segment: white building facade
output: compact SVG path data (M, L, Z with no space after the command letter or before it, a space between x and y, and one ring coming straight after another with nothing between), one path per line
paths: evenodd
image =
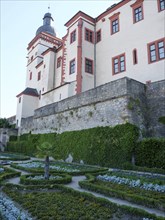
M50 26L52 17L50 13L46 13L43 19L44 23L37 31L35 36L28 46L28 57L26 81L26 89L18 95L16 119L18 128L21 124L21 118L33 116L34 110L43 106L65 99L69 97L83 92L119 78L128 77L144 83L159 81L165 79L165 0L156 0L152 1L144 0L124 0L110 7L96 18L94 18L80 11L69 20L65 25L67 28L67 34L61 39L57 38L53 28Z

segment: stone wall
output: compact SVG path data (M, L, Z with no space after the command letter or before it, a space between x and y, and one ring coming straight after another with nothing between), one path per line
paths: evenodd
M161 137L165 137L165 125L159 122L159 118L163 116L165 117L165 80L161 81L160 81L152 83L147 86L147 90L146 92L148 108L149 124L148 129L150 136Z
M152 112L149 116L148 112L148 108L152 107L152 102L149 102L147 97L150 93L150 87L146 89L146 85L134 80L125 77L121 79L108 83L80 94L66 99L59 102L48 105L38 109L35 112L34 117L26 118L22 120L21 126L22 128L20 134L31 132L34 133L49 133L54 132L61 133L67 131L86 129L99 126L114 126L118 124L122 124L128 122L135 124L140 128L143 134L147 134L148 128L152 127L149 123L152 117ZM158 90L159 81L157 86L154 86L153 90L156 88L155 95L163 91ZM159 109L157 113L159 116ZM163 113L161 111L161 116Z
M0 151L4 151L5 147L6 147L7 143L9 140L10 136L17 136L18 134L18 129L10 128L0 128Z

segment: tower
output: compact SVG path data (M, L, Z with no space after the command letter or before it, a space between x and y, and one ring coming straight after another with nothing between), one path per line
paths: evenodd
M62 40L56 37L55 29L51 25L52 17L50 12L44 14L43 21L43 25L38 28L35 36L28 45L27 50L28 50L27 57L27 63L26 78L25 89L15 97L17 97L17 106L16 119L17 127L21 127L21 119L29 117L34 115L34 109L41 107L41 96L42 92L46 92L47 90L52 89L54 83L51 84L49 78L53 79L55 72L53 68L53 61L55 58L55 50L62 44ZM46 50L51 50L51 54L44 59L44 54Z

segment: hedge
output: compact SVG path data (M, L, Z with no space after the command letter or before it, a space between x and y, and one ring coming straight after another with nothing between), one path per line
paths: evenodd
M156 208L159 210L164 211L165 209L165 205L163 202L162 204L163 197L164 196L159 193L158 192L156 197L155 195L153 199L152 197L152 192L148 191L148 196L145 195L147 194L142 195L139 190L132 188L132 189L129 187L124 187L124 190L121 190L121 188L122 184L113 184L110 186L108 187L103 181L101 185L98 184L95 178L96 177L89 174L87 174L87 180L79 182L80 187L87 190L92 191L99 193L100 193L109 197L113 197L118 198L125 200L129 201L127 202L132 202L138 204L148 207L152 208ZM143 192L144 192L144 190L140 191ZM160 197L160 201L159 199Z
M127 168L131 167L131 159L132 153L134 153L136 162L135 164L137 168L138 167L158 168L165 169L165 150L163 146L165 146L165 139L147 139L142 141L138 143L139 132L137 126L127 123L126 124L118 125L114 127L97 127L89 129L77 131L73 131L65 132L61 134L54 133L44 134L24 134L20 136L19 140L15 142L11 141L8 143L7 150L14 152L18 152L32 156L38 155L37 146L39 146L48 143L53 146L52 156L56 159L66 159L71 152L74 162L80 162L81 159L87 164L98 165L108 167L123 168Z
M135 147L137 142L139 133L138 128L134 125L127 123L122 125L118 125L114 127L98 127L79 131L75 131L65 132L61 134L52 133L48 134L25 134L21 136L19 141L15 142L9 142L7 148L9 151L20 152L25 154L32 155L37 154L37 147L45 142L47 142L54 146L54 149L52 153L52 156L57 159L66 159L71 152L75 162L80 162L80 160L84 160L85 164L90 164L104 166L120 167L126 162L131 162L131 157L132 151Z
M159 217L153 214L151 214L143 210L127 206L121 205L120 206L107 200L108 199L100 198L95 196L90 193L77 191L65 186L61 185L62 184L56 185L50 185L57 191L48 191L43 193L38 190L38 186L32 185L25 186L9 184L8 182L3 189L6 194L16 202L21 204L22 207L28 211L34 216L38 217L38 219L51 219L51 213L49 210L53 211L53 219L62 219L62 215L56 216L59 211L55 211L55 206L52 210L52 204L58 204L58 208L60 208L60 212L66 213L67 218L65 216L64 219L94 219L95 213L85 218L83 217L84 213L88 213L92 207L88 205L90 201L94 203L94 212L99 211L100 215L103 207L107 208L111 212L113 216L108 217L108 215L104 215L95 216L95 219L110 219L108 218L121 219L127 217L127 219L139 219L143 218L157 220L163 220L163 217ZM80 204L79 210L83 211L82 212L81 216L75 217L78 213L77 209L74 207L78 205L76 204ZM55 193L57 193L60 191L59 195L64 195L64 197L57 198L57 196L53 197ZM49 216L41 218L42 213ZM45 211L45 201L48 207ZM69 210L67 209L70 204L72 206ZM33 197L36 200L33 203ZM22 190L26 193L21 193ZM72 197L75 200L71 200ZM39 212L40 218L38 215ZM44 202L44 207L43 205Z
M72 177L70 175L64 174L58 174L57 176L61 177L62 178L52 179L47 180L45 179L40 180L34 179L29 179L29 177L33 177L32 178L38 175L38 176L42 175L39 173L38 174L22 175L20 178L20 182L21 184L30 185L41 185L56 184L66 184L71 182L72 181Z
M147 167L152 168L158 168L165 169L165 139L161 138L162 139L151 138L149 139L145 139L141 141L136 149L136 165L139 166Z

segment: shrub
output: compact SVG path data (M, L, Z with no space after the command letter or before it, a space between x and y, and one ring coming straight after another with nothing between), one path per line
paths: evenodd
M145 139L141 141L136 149L136 165L146 167L153 168L157 167L158 168L165 169L165 139L161 138L163 139L149 138L151 139Z
M22 175L20 178L20 180L21 184L30 185L42 185L57 184L66 184L71 182L72 180L71 176L66 174L59 174L56 176L60 178L52 179L48 179L50 180L44 179L33 179L34 177L44 175L42 174L32 174L30 175ZM29 178L32 177L32 179Z

